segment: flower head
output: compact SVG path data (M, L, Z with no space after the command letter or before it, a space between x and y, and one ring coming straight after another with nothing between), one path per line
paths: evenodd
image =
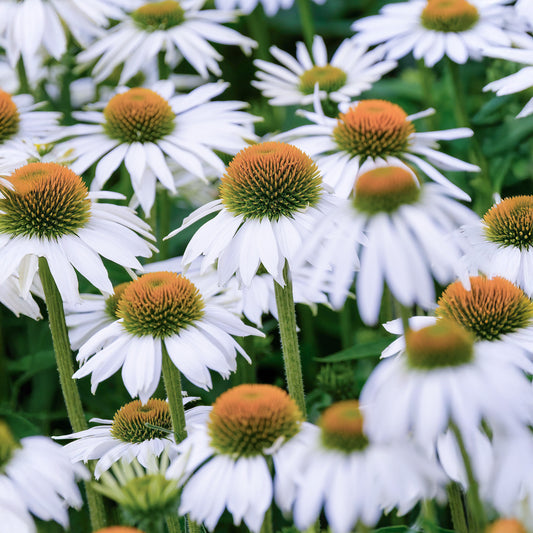
M251 82L270 100L270 105L305 105L313 102L315 87L318 83L318 98L336 103L348 101L371 87L372 83L378 81L382 75L393 69L397 64L393 61L383 61L384 51L381 47L369 52L364 45L356 44L353 38L344 40L328 62L325 43L320 36L314 35L311 55L302 41L296 44L296 58L274 46L270 48L270 52L283 66L279 66L263 60L256 60L255 65L260 69L256 74L258 81Z
M94 475L96 480L115 463L120 460L127 462L137 460L144 468L154 468L164 452L171 459L175 457L173 431L168 403L161 399L150 398L144 404L139 400L131 401L120 408L115 414L112 420L98 419L91 420L100 424L83 431L53 438L58 439L76 439L63 447L73 462L96 460ZM195 407L186 411L186 424L197 423L206 417L206 407ZM183 401L184 405L196 399L184 395Z
M370 438L386 441L405 437L409 434L429 451L434 450L450 425L455 425L463 438L468 453L473 453L476 448L482 422L493 430L502 428L513 429L524 427L530 423L530 407L524 407L524 401L529 404L532 396L525 391L530 389L529 381L520 368L529 366L524 354L511 347L485 341L476 343L474 335L455 322L443 317L433 324L417 330L408 330L404 348L398 357L386 359L377 366L365 384L361 393L361 403L364 407L366 416L365 429Z
M528 40L527 27L520 23L514 9L503 0L495 2L488 0L417 0L413 2L405 2L385 5L379 14L358 20L351 27L357 32L355 41L368 46L383 43L389 59L398 59L412 51L415 59L423 59L428 67L432 67L446 54L453 62L463 64L470 58L480 60L485 54L485 49L491 46L508 46Z
M339 207L335 215L317 227L302 249L299 256L315 265L315 275L310 282L315 284L331 277L329 293L332 304L336 307L343 305L355 277L357 299L360 315L365 323L374 324L378 321L384 283L388 286L395 298L407 307L416 304L428 309L435 307L434 278L444 284L455 278L461 250L453 241L447 238L449 233L460 226L463 220L475 220L475 214L457 201L448 189L436 184L422 184L413 170L396 158L391 165L382 160L378 163L364 163L355 182L355 195Z
M142 268L135 256L151 256L152 248L143 237L151 238L148 226L139 219L126 207L96 203L97 198L121 199L122 195L111 193L89 193L81 178L70 169L57 163L31 163L17 169L0 187L0 254L6 266L0 275L0 283L15 272L19 272L22 293L27 294L38 267L36 258L45 257L64 301L71 303L79 300L78 285L74 268L102 292L111 293L112 287L100 255L128 268Z
M397 507L399 515L405 514L421 499L433 497L441 492L442 474L434 463L424 457L416 447L406 441L397 442L393 445L384 445L369 440L363 428L363 415L357 401L349 400L333 404L324 411L318 421L319 431L314 433L300 460L296 461L294 467L300 474L294 495L293 516L297 529L304 530L319 518L322 507L329 525L334 533L348 533L359 522L371 527L375 525L383 513Z
M122 292L116 307L116 320L105 326L80 347L77 358L82 366L73 376L79 378L92 374L91 384L93 393L100 382L112 375L121 367L124 384L132 397L138 396L144 404L154 392L161 378L162 350L165 349L175 365L192 383L205 389L211 388L210 368L226 378L236 367L236 351L249 358L231 335L262 335L259 331L243 324L236 316L217 301L216 295L202 292L202 280L199 276L195 281L174 272L150 272L129 283Z
M474 273L481 272L489 277L500 276L505 278L522 288L528 296L533 295L533 281L530 274L533 263L533 197L524 195L507 198L492 206L487 212L482 219L477 222L463 226L458 234L459 241L464 251L464 261L469 269Z
M384 159L394 166L394 160L399 159L405 163L414 165L431 179L445 186L458 197L464 200L470 200L467 195L440 173L438 169L474 172L480 171L477 166L466 163L439 151L437 140L451 140L472 136L472 131L466 127L434 132L417 132L414 125L414 120L433 113L432 109L409 116L400 106L384 100L370 99L340 106L343 110L334 118L324 116L319 100L315 98L315 112L302 111L302 115L315 124L301 126L277 136L276 139L289 142L299 147L315 159L319 168L323 175L324 182L334 188L337 195L347 197L351 194L361 167L365 162L378 162Z
M63 128L54 138L72 137L57 146L62 149L71 150L75 159L72 165L74 172L82 173L96 162L95 177L91 184L91 190L100 190L123 161L130 175L135 196L145 212L149 213L155 198L157 180L172 193L176 193L176 181L171 170L171 164L177 165L179 169L185 170L197 179L205 179L205 172L223 172L224 164L215 151L234 154L245 145L245 138L254 139L250 126L256 118L240 110L245 104L236 101L214 102L210 100L223 92L229 86L224 83L207 84L184 95L175 95L173 84L167 80L156 83L150 88L139 87L130 89L121 89L107 102L100 102L96 107L102 107L103 111L77 112L75 117L82 122L90 122Z
M148 64L157 64L157 56L162 51L166 51L164 60L172 69L184 58L203 78L207 78L210 72L218 76L222 75L218 62L223 58L209 42L238 45L247 53L256 46L256 42L223 25L234 20L235 14L231 11L202 9L204 1L190 0L165 0L154 1L134 2L136 9L131 9L121 17L121 22L112 28L91 46L78 55L78 61L83 64L88 64L99 58L93 69L93 75L97 82L104 80L119 66L123 65L118 85L123 85Z
M187 438L178 445L179 456L171 465L167 473L169 478L177 478L183 487L179 512L183 514L188 513L193 520L203 524L210 532L214 529L225 508L231 513L235 524L239 525L243 521L252 532L258 533L262 524L266 510L271 506L273 497L283 511L288 511L290 502L287 496L294 489L294 477L290 471L291 458L297 457L304 447L312 426L302 421L303 417L296 404L284 391L271 385L253 384L236 386L220 395L213 406L207 422L192 428ZM275 473L273 482L266 457L272 457Z
M47 437L37 436L26 437L17 442L6 423L0 419L0 513L11 523L20 527L17 531L34 532L35 528L30 517L29 512L43 520L53 520L68 529L68 507L81 508L82 500L76 482L81 477L86 477L87 473L85 467L73 465L63 448ZM18 513L16 518L11 516L14 510Z
M261 264L277 283L283 284L283 269L286 261L291 264L296 252L310 229L310 221L318 220L324 212L331 209L331 197L322 187L320 175L312 159L296 147L278 142L265 142L247 147L237 154L228 166L220 187L220 199L201 207L184 220L183 225L168 236L173 235L209 214L218 211L218 215L201 227L190 241L184 255L184 262L189 263L203 254L202 270L218 260L219 281L224 285L235 272L242 285L249 286Z

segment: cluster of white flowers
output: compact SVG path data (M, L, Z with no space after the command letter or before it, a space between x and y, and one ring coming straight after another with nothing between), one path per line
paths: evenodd
M385 5L379 13L359 19L332 54L326 40L317 34L295 43L295 56L274 45L256 57L254 86L271 107L297 107L298 126L258 136L255 124L261 121L242 100L224 100L231 84L222 79L225 46L234 44L249 56L259 43L234 28L240 17L249 16L250 28L294 4L290 0L14 0L0 1L0 74L0 303L18 316L49 318L62 390L73 432L54 437L73 441L63 446L45 437L19 435L9 416L0 419L0 532L36 533L35 517L69 527L68 507L82 508L77 482L86 479L89 505L97 505L93 488L124 506L131 523L148 528L165 518L172 533L179 514L213 532L225 511L254 533L267 530L273 504L302 532L324 517L332 533L349 533L359 526L374 528L388 513L404 516L426 499L449 504L455 521L459 501L452 501L454 488L465 494L464 516L483 524L483 506L495 516L511 516L533 529L533 474L528 466L533 447L533 195L497 198L481 219L467 204L472 200L460 181L478 173L468 191L490 181L474 130L465 123L444 130L427 127L442 111L363 95L411 54L427 70L446 58L450 79L457 78L457 64L496 58L529 66L483 87L503 96L533 87L533 3L526 0L413 0ZM347 310L353 296L366 334L381 323L396 336L354 398L330 403L311 424L306 413L293 303ZM248 364L258 367L254 348L270 342L274 333L263 326L266 315L278 322L289 394L276 386L256 383L225 387L220 383ZM76 381L90 376L92 395L120 371L123 389L132 398L109 418L93 418L88 429ZM202 398L186 396L180 376L191 386L217 395L212 406L183 407ZM324 9L303 0L298 5L305 26L305 9ZM518 119L533 114L533 98L519 112ZM453 153L447 149L462 142L471 149ZM173 224L185 206L188 213L176 228ZM159 398L163 381L168 399ZM99 292L79 292L89 285Z

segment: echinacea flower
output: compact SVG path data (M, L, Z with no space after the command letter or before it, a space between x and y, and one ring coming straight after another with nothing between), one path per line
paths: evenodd
M485 531L487 533L527 533L525 526L520 521L515 518L501 518L496 520L487 527Z
M240 46L247 54L257 45L255 41L221 24L235 21L235 12L224 10L202 9L206 0L163 0L161 1L135 1L136 10L126 12L121 21L77 57L79 63L88 64L99 58L92 71L93 76L97 82L105 80L119 65L123 65L118 85L123 85L147 64L157 62L158 53L164 52L164 62L173 69L183 58L204 78L208 77L210 72L220 77L222 73L218 63L223 58L209 42Z
M172 425L168 402L160 399L150 398L144 404L139 400L131 401L120 408L115 414L112 420L94 418L90 420L100 424L76 433L53 437L57 439L76 439L63 447L73 463L96 460L94 475L96 480L117 461L131 462L135 459L145 468L153 467L164 451L171 460L176 456ZM186 424L201 422L206 415L206 407L196 407L185 411ZM184 396L182 403L186 404L199 398Z
M83 502L76 483L78 479L86 477L89 472L81 465L73 465L64 449L47 437L33 436L22 438L19 443L13 436L10 429L5 422L0 421L0 515L2 519L2 528L9 523L22 527L12 531L31 532L36 530L31 523L30 513L45 521L54 520L67 529L69 524L68 507L81 508ZM17 516L12 516L14 510L17 510Z
M332 209L335 200L322 186L322 181L316 165L310 157L294 146L276 142L263 142L246 148L238 153L227 167L220 186L220 199L211 202L196 210L184 220L182 226L169 234L168 238L211 213L219 212L216 216L204 224L192 237L184 253L184 264L189 263L203 255L202 270L216 261L220 283L225 285L234 273L241 284L249 286L261 264L279 285L284 285L283 270L286 262L291 265L302 242L325 212Z
M86 45L101 32L103 27L107 26L110 18L118 19L122 15L119 5L126 5L126 0L63 0L3 0L0 4L0 32L10 64L15 67L20 57L23 61L24 67L31 83L35 82L36 75L41 65L39 54L41 48L58 61L67 49L67 29L82 45Z
M166 477L178 479L182 489L179 514L188 513L191 519L204 525L209 531L213 531L225 508L231 513L235 525L239 525L242 520L253 533L259 533L266 512L274 500L283 511L288 511L295 482L291 467L305 448L312 426L303 421L303 416L296 404L283 390L271 385L253 384L237 386L221 394L214 403L207 422L192 428L187 438L178 445L178 458L171 463ZM272 461L275 474L273 481L268 464L268 458Z
M263 335L260 331L245 325L240 319L217 302L209 293L205 294L188 277L170 272L150 272L129 283L122 292L116 308L116 320L99 331L80 347L77 357L81 367L72 377L80 378L91 374L91 389L94 394L99 383L111 376L121 368L124 385L132 397L138 396L144 404L154 393L160 380L163 350L166 350L172 362L191 383L208 390L212 385L209 368L226 378L236 369L236 352L240 353L249 361L248 357L232 336Z
M498 276L504 277L524 290L529 297L533 296L533 195L524 195L507 198L492 206L480 220L463 226L458 234L458 241L464 252L463 260L468 268L475 274L479 271L489 277Z
M483 499L493 507L501 516L514 517L523 523L523 531L529 531L533 526L533 473L531 469L524 467L533 452L533 434L530 428L526 428L522 431L505 434L497 433L493 437L494 458L494 466L487 482L480 485L480 492Z
M272 17L277 13L279 9L288 9L292 7L294 0L215 0L215 4L218 9L226 10L229 9L238 9L245 14L249 14L256 8L258 4L261 4L267 17ZM322 4L327 0L312 0L318 4Z
M412 1L388 4L383 7L380 14L362 18L352 25L352 29L357 32L356 39L361 43L369 46L381 43L386 47L388 59L398 59L412 52L415 59L423 59L427 67L432 67L445 56L455 63L463 64L469 59L479 60L483 57L485 48L489 46L510 46L514 43L529 39L526 27L517 26L517 17L512 6L506 6L508 0L413 0Z
M438 466L423 455L417 447L407 440L389 444L373 442L366 435L363 429L363 415L356 400L346 400L332 405L323 412L318 422L320 431L313 434L307 447L302 452L302 458L296 463L296 470L300 472L294 497L293 518L298 530L305 531L317 521L323 507L326 519L333 533L350 533L359 522L373 528L382 515L396 508L399 516L405 514L421 500L433 498L442 492L443 476Z
M498 96L507 95L526 90L533 86L533 45L529 48L514 48L492 47L485 50L485 54L490 57L498 58L527 65L517 72L498 80L493 81L484 87L482 91L495 91ZM531 98L517 116L517 118L522 118L533 114L533 98ZM530 8L533 13L533 4ZM532 26L533 28L533 15L532 13Z
M406 336L406 346L397 357L382 360L373 371L362 390L360 399L365 415L365 431L369 437L383 442L404 438L409 435L429 452L434 451L438 441L449 428L456 427L469 454L475 449L476 436L482 429L482 423L491 430L498 429L513 430L531 425L533 400L530 382L519 367L526 368L531 373L532 365L521 351L511 355L513 362L523 359L519 364L512 364L502 352L512 352L511 347L485 341L476 343L473 335L455 322L442 318L434 324L416 331L408 330Z
M456 266L460 256L460 249L447 235L466 221L474 220L476 216L471 210L459 203L449 189L434 183L421 183L412 169L398 160L364 163L356 180L354 197L347 200L327 222L317 227L301 251L300 258L309 260L316 268L311 283L319 283L326 275L331 277L329 296L333 305L338 308L343 304L355 277L358 308L363 321L368 324L377 324L384 284L388 286L393 296L404 306L420 305L427 310L435 306L434 278L443 285L456 278Z
M2 149L0 170L4 175L7 170L14 170L13 165L23 164L28 156L27 149L20 143L25 142L29 143L36 142L48 135L58 131L59 127L58 121L61 116L59 112L45 111L39 111L40 104L35 104L32 96L25 94L12 95L0 89L0 145Z
M107 192L89 193L81 178L67 167L56 163L31 163L19 168L0 185L0 256L3 267L0 273L0 284L17 271L22 295L27 294L38 268L38 257L46 258L52 275L65 302L71 303L79 301L77 271L86 278L100 291L111 294L113 289L100 255L127 268L142 268L136 256L150 257L153 248L144 238L153 239L149 232L149 226L140 219L127 207L101 203L96 199L122 199L123 195Z
M347 101L368 89L386 73L396 66L396 61L383 60L384 48L377 48L369 52L366 46L356 43L353 38L344 40L329 61L325 44L321 36L315 34L311 55L303 42L296 42L296 58L274 46L270 48L270 53L283 65L281 66L262 60L255 60L254 64L260 69L256 74L259 81L252 81L252 85L259 89L272 105L284 106L293 105L305 105L313 102L315 86L318 83L318 98L336 103Z
M17 316L21 314L28 316L36 320L42 318L38 304L36 303L31 294L27 294L25 298L21 296L19 282L16 276L11 276L0 284L0 303L7 307L9 309Z
M170 192L176 192L175 180L169 168L169 160L174 162L200 179L204 179L204 164L222 173L225 166L215 150L225 153L234 154L246 145L245 138L254 139L254 135L250 128L256 118L240 110L246 104L236 101L209 101L229 87L226 83L206 84L186 94L175 95L173 84L168 81L162 81L149 88L122 89L105 104L101 102L97 107L102 107L104 111L74 112L75 119L84 122L64 129L54 138L72 137L58 146L63 149L73 151L72 169L80 174L96 162L95 177L91 184L91 190L100 190L123 161L130 175L134 192L145 213L149 213L155 198L157 180Z
M324 116L319 100L315 99L315 112L301 111L302 115L314 124L301 126L278 135L274 138L296 145L311 156L316 162L323 176L324 182L335 189L336 194L346 198L353 190L355 179L362 164L366 161L395 157L408 164L413 164L432 180L446 186L459 198L469 200L468 195L458 187L451 183L437 168L453 171L478 172L480 168L439 151L438 140L453 140L472 136L473 132L467 128L459 128L427 132L417 132L413 122L434 112L433 108L409 116L399 105L383 100L364 100L351 104L335 118Z
M477 341L486 341L499 344L503 357L512 360L512 355L517 349L526 353L533 359L533 303L524 291L503 277L486 278L482 276L472 276L464 280L451 283L443 292L434 311L435 316L411 317L409 323L410 328L417 329L434 324L440 317L452 320L470 332ZM387 347L382 354L383 358L393 355L405 349L405 337L402 335ZM397 334L404 334L399 319L385 324L387 331Z

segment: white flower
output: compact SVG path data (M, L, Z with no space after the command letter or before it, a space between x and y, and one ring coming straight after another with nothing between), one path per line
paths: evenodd
M87 470L81 465L73 465L64 449L47 437L37 436L25 437L17 444L4 422L0 422L0 437L2 441L2 450L0 458L0 510L3 521L5 518L15 524L20 523L21 529L13 529L17 532L34 531L27 515L28 511L42 520L54 520L67 529L69 524L68 507L81 508L83 502L76 483L77 478L87 477ZM11 515L16 510L21 512L16 518ZM2 522L2 529L6 523Z
M181 227L170 233L169 238L199 220L212 213L218 212L217 216L207 222L194 234L185 251L183 260L186 265L200 256L204 256L201 269L204 270L217 261L217 266L220 284L226 284L234 273L242 285L250 285L261 264L277 283L284 286L283 271L286 262L291 266L298 249L323 214L334 207L335 198L323 189L317 167L308 156L293 146L274 142L265 142L248 147L238 153L227 168L220 189L221 199L211 202L196 210L184 220Z
M507 0L454 0L450 2L439 0L413 0L408 2L394 3L385 5L379 14L358 20L352 25L352 29L357 32L356 39L360 42L369 46L381 43L386 47L388 59L399 59L412 51L415 59L424 59L426 66L431 67L446 56L456 63L463 64L470 58L478 61L483 57L485 48L489 46L510 46L514 43L521 43L532 40L519 22L512 6L506 6Z
M531 30L533 30L533 0L517 0L515 7L517 12L521 17L525 18L528 22Z
M224 44L239 45L247 54L257 45L255 41L240 34L236 31L221 24L235 21L235 13L229 10L202 10L205 0L168 0L164 2L135 2L137 9L126 14L121 22L109 30L104 36L78 55L78 62L86 64L100 58L92 70L96 82L104 81L118 65L124 64L118 84L123 85L147 64L157 62L158 53L164 52L165 63L173 69L183 58L205 79L211 72L220 77L222 73L218 63L223 58L207 41Z
M428 309L435 305L434 278L442 285L455 279L460 250L447 235L465 222L475 219L475 214L460 203L448 189L434 183L420 184L416 175L411 169L395 158L363 164L356 182L354 199L345 200L333 216L317 227L300 252L300 259L308 259L315 266L315 275L310 283L319 283L326 275L331 278L330 300L335 307L342 307L357 271L356 282L357 303L362 320L368 324L377 324L384 284L388 286L393 295L402 305L409 306L416 304Z
M515 517L522 521L528 531L533 528L533 469L524 467L533 452L533 435L530 429L524 429L523 431L506 434L495 433L493 440L494 454L494 465L489 479L480 485L480 492L485 501L491 504L501 516Z
M23 61L29 80L33 83L42 64L38 53L43 49L58 61L65 52L68 44L65 26L81 44L87 45L90 40L101 33L101 28L108 25L108 18L119 18L122 13L118 6L125 3L125 0L62 0L3 0L0 4L0 35L5 41L6 54L11 65L15 67L20 57Z
M270 99L270 104L282 106L293 105L305 105L313 102L315 85L318 84L318 95L321 100L329 99L333 102L349 101L353 97L368 89L386 73L396 66L396 61L383 61L384 49L380 47L368 52L366 46L356 43L354 39L345 39L328 62L327 50L322 37L314 35L312 54L309 53L304 43L299 41L296 45L296 59L273 45L269 51L283 65L281 66L262 60L255 60L254 64L260 69L256 74L260 81L252 81L252 85L259 89L265 97Z
M183 486L179 511L212 531L226 508L232 514L235 526L243 521L253 533L259 533L266 512L274 499L283 512L288 512L294 488L294 477L291 466L300 456L308 440L312 426L302 421L302 416L295 402L282 390L274 386L254 384L236 386L218 397L209 416L208 422L191 429L188 437L177 446L179 456L167 470L167 477L178 479ZM271 456L276 476L273 481L266 458Z
M83 123L64 128L55 138L73 137L58 146L66 151L72 149L75 160L71 166L74 171L81 174L93 164L97 163L91 189L100 190L123 161L130 175L134 192L144 211L148 214L154 202L157 179L169 191L176 193L176 182L169 168L170 160L200 179L204 179L204 164L220 173L225 169L222 160L215 154L215 150L230 154L234 154L246 145L245 139L255 139L251 126L257 118L240 110L246 104L236 101L209 101L229 87L227 83L206 84L184 95L175 95L173 83L169 81L161 81L149 88L122 89L104 106L103 102L97 105L104 111L74 112L75 118Z
M86 463L91 460L97 460L94 473L96 479L113 464L120 460L130 462L136 458L144 468L154 467L156 459L165 451L171 460L176 456L174 439L168 403L163 400L151 398L144 404L135 400L121 407L115 414L113 420L94 418L90 420L100 424L86 430L53 438L58 439L77 439L63 447L73 463L82 461ZM201 422L207 417L208 407L197 407L185 411L186 424ZM182 403L186 404L199 398L184 396ZM164 429L159 430L152 427L146 427L147 423Z
M240 319L218 302L216 297L202 291L202 279L197 277L194 282L184 276L169 272L151 272L129 283L122 293L118 302L116 314L119 318L93 335L80 349L77 358L82 367L72 377L80 378L91 374L91 389L93 394L100 383L122 368L122 376L126 388L132 397L138 396L143 403L154 393L160 380L163 350L167 352L172 362L191 383L208 390L212 385L209 368L226 378L236 369L236 352L240 353L249 361L248 356L231 336L264 335L257 330L242 323Z
M432 114L434 110L430 109L409 116L398 105L382 100L363 100L349 105L340 104L346 111L340 113L336 119L324 115L319 100L315 98L315 112L301 111L301 114L314 124L301 126L274 137L295 145L313 157L322 173L324 182L334 188L336 194L347 198L354 188L354 182L360 167L365 161L396 157L409 164L413 164L431 179L447 187L458 197L465 200L470 200L467 194L448 180L437 168L449 171L479 172L480 168L438 151L438 140L448 141L472 136L473 132L467 128L459 128L430 132L416 132L413 121Z
M38 304L34 300L31 294L29 294L23 298L20 294L20 288L17 276L9 276L4 282L0 284L0 302L13 312L17 317L21 314L26 315L36 320L42 318Z
M441 319L436 324L408 333L406 348L399 356L382 360L374 370L363 387L360 400L365 416L365 430L368 436L381 442L404 438L410 436L430 452L435 450L437 441L453 423L457 427L470 457L476 449L476 439L483 421L492 430L503 428L514 429L531 424L533 400L530 382L519 366L531 374L533 366L521 351L496 343L486 341L476 342L471 334L452 321Z
M489 277L500 276L507 279L522 288L529 297L533 296L533 242L531 238L533 227L533 195L510 197L492 206L481 220L464 225L457 234L459 243L463 250L463 260L467 268L474 273L481 272Z
M224 10L237 8L245 14L250 14L255 9L258 4L261 4L266 15L270 17L275 15L279 9L289 9L293 4L295 0L215 0L216 8ZM322 4L327 0L312 0L318 4Z
M242 312L245 317L259 327L262 327L262 315L268 313L278 320L278 312L276 303L273 277L266 272L253 277L250 286L242 286ZM333 281L327 277L317 284L311 283L314 275L314 269L310 264L295 265L291 272L291 277L294 302L304 304L316 309L317 303L328 304L327 292Z
M498 277L488 278L477 276L452 283L443 292L434 311L436 316L417 316L409 318L409 327L415 330L434 324L440 316L453 320L472 333L478 341L488 341L499 346L503 357L512 360L511 354L518 350L525 353L533 361L533 302L525 295L523 291L504 278ZM382 353L382 357L388 357L396 354L405 349L405 339L400 319L386 323L384 326L387 331L401 336L390 344ZM507 346L511 352L507 354Z
M528 65L515 73L490 83L483 88L484 91L495 91L498 96L511 94L525 90L533 86L533 45L529 48L518 49L512 48L498 48L492 47L485 49L485 55ZM517 116L518 119L533 114L533 98L531 98ZM530 11L533 13L533 4Z
M0 107L2 118L2 130L0 134L0 145L2 149L0 156L0 173L11 172L17 166L24 163L29 156L28 152L34 149L31 143L40 143L45 136L58 132L60 128L58 124L61 113L48 111L39 111L38 108L42 106L42 103L35 104L32 96L25 94L12 95L0 90Z
M79 176L66 167L56 163L31 163L16 170L0 188L0 257L3 267L0 273L0 284L13 274L18 272L22 297L27 295L38 269L38 257L45 257L64 302L71 303L79 301L77 271L86 278L100 291L111 295L113 289L102 260L102 256L127 268L142 268L136 256L149 257L153 248L144 238L154 239L149 232L149 226L140 219L128 208L111 204L98 203L96 199L123 199L122 195L107 192L89 193Z
M358 407L358 402L350 400L334 404L326 409L319 420L320 431L313 432L308 445L294 467L300 474L297 479L293 516L296 527L302 531L307 530L319 518L322 507L328 523L333 533L350 533L359 522L370 527L375 526L382 514L396 508L399 516L405 514L420 501L442 495L443 475L435 463L426 458L416 446L406 440L390 444L381 444L370 441L362 430L363 418Z
M119 318L116 313L118 304L123 292L128 285L128 281L115 286L112 295L81 294L81 301L73 305L65 305L65 316L71 348L77 350L103 328L113 323ZM240 291L235 287L220 287L217 282L218 276L214 267L203 273L199 273L199 262L197 261L187 267L187 277L202 288L202 294L218 305L235 314L240 314L242 297ZM184 270L181 256L170 260L152 262L143 266L143 272L149 272L168 271L182 274Z

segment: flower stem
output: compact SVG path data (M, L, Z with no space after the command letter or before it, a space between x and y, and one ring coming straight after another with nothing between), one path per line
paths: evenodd
M306 409L303 383L301 362L297 335L295 309L292 286L288 265L286 261L283 271L284 287L274 281L275 295L279 319L279 326L286 377L289 393L291 397L295 400L305 418L306 416Z
M192 520L191 520L189 516L187 516L188 529L188 533L202 533L202 529L201 526Z
M257 59L268 60L269 58L268 50L270 45L270 40L267 21L268 19L263 12L261 4L258 4L254 10L248 15L247 20L249 29L249 33L254 40L259 44L255 52Z
M262 526L261 525L260 533L273 533L273 524L272 509L272 505L271 507L270 505L265 514Z
M471 156L474 161L481 169L480 175L477 179L472 181L472 185L477 189L478 193L475 209L480 212L484 213L492 204L492 200L493 188L489 172L489 165L482 151L481 146L475 133L475 131L471 141ZM454 110L455 116L458 126L472 128L468 115L464 88L461 79L458 65L446 57L449 77L450 78L453 92L453 99L455 103Z
M166 521L168 532L169 533L181 533L181 530L179 518L177 514L170 514L166 516Z
M30 88L25 68L24 63L22 57L20 57L17 63L16 70L17 68L17 73L19 81L19 93L24 94L31 94L31 88Z
M56 361L58 369L61 387L69 421L74 432L82 431L88 428L81 401L76 381L72 378L74 368L65 319L62 299L45 257L39 257L39 272L44 292ZM87 481L85 484L91 524L94 531L106 526L106 515L102 497L94 491Z
M168 190L166 188L159 191L157 195L159 207L158 212L158 222L159 222L156 235L159 251L158 260L164 260L169 258L169 240L165 240L162 238L170 233L171 217L171 208L172 204L170 195Z
M188 436L185 428L185 413L183 403L180 372L171 361L164 343L162 341L162 365L163 377L168 398L170 412L176 443L180 442Z
M297 3L304 40L309 51L311 51L313 42L314 32L314 27L312 14L310 5L309 0L297 0Z
M409 309L405 306L401 304L399 304L400 310L400 315L402 323L403 329L404 336L405 334L409 328L409 318L411 317L411 313Z
M468 529L464 511L462 492L458 483L452 483L447 487L447 491L453 527L458 533L468 533Z
M450 427L456 438L465 468L468 482L467 500L469 515L471 518L472 523L468 529L471 533L479 533L485 530L486 523L486 519L482 502L479 496L479 488L478 483L474 475L470 459L461 434L456 424L451 421Z

